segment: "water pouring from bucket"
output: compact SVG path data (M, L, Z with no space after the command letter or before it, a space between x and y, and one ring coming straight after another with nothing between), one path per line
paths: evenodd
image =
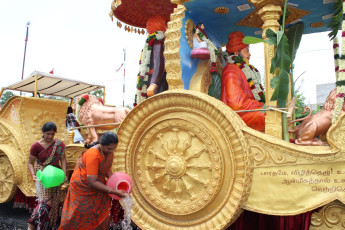
M39 182L40 181L46 189L47 188L48 188L60 186L63 182L64 184L65 176L64 172L63 170L53 166L49 165L42 170L44 171L39 170L37 171L36 176Z
M107 186L108 186L117 190L122 190L129 194L130 194L132 190L133 184L131 177L127 174L123 172L116 172L110 176L107 182ZM113 194L109 194L109 196L113 198L114 199L119 200L121 199L117 196Z

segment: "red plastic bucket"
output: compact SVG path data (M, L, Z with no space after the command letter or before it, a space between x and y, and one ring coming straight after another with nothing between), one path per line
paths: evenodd
M133 182L130 176L127 174L123 172L116 172L110 176L107 182L107 186L117 190L122 190L129 194L131 193L133 185ZM121 199L118 196L111 194L108 195L114 199L119 200Z

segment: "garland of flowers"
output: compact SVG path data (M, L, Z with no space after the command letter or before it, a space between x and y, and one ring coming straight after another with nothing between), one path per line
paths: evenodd
M86 95L82 95L81 99L78 102L76 106L76 114L77 122L80 124L78 125L82 125L81 121L79 119L79 114L81 106L88 100L90 96L89 94L84 94Z
M224 57L227 62L231 64L235 64L242 70L245 75L247 79L247 81L250 87L252 92L255 99L256 100L260 102L265 103L265 96L264 89L261 83L261 76L259 72L255 67L251 65L244 59L240 56L232 55L230 56L226 53L225 52Z
M208 38L206 34L201 28L197 27L196 28L196 33L200 39L201 40L206 42L208 50L209 50L210 55L211 67L210 72L217 72L216 65L216 55L220 54L219 53L219 51L215 46Z
M335 101L335 106L332 118L332 124L336 123L339 118L340 114L341 114L344 101L345 89L345 61L341 58L340 57L339 66L339 72L336 83L337 89L337 93ZM342 25L342 49L341 51L342 57L345 53L345 23L343 18ZM345 14L345 3L343 0L343 14Z
M137 78L137 91L135 97L135 101L134 106L135 106L143 101L148 97L146 93L147 88L148 84L148 80L150 68L151 54L153 47L156 41L164 40L165 36L164 32L160 31L158 31L149 35L147 39L146 40L144 47L142 51L141 56L139 63L139 72Z
M336 80L338 79L339 69L339 61L340 57L339 48L339 41L337 37L336 36L333 40L333 46L334 56L335 72L336 76Z

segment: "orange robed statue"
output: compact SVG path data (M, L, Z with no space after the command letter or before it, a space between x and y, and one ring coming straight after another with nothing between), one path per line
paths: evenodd
M259 109L264 106L265 100L264 90L261 84L261 79L260 74L256 68L248 63L251 55L249 51L249 45L243 43L244 36L240 31L235 31L230 34L228 38L228 42L226 46L227 55L225 57L227 64L223 70L222 77L221 100L235 111L240 110L246 110ZM248 126L259 131L264 132L265 128L265 114L259 111L257 112L252 112L238 113L239 115Z

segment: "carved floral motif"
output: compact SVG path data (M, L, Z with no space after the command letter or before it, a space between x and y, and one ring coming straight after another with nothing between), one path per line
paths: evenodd
M273 164L277 165L282 164L294 163L298 160L296 156L290 156L290 155L279 152L278 153L270 151L270 148L261 146L251 145L250 150L254 157L255 166L259 166L263 164Z
M179 215L191 213L201 209L215 196L220 183L223 166L218 146L215 141L205 128L199 126L185 120L173 119L174 120L165 121L156 125L143 137L139 143L139 150L135 162L135 170L144 194L150 194L149 199L153 200L157 199L160 200L158 208L165 212Z
M257 132L253 132L249 127L245 132L245 136L248 141L250 147L251 154L254 158L255 167L277 166L282 165L297 164L301 164L314 162L318 163L323 162L334 162L343 160L345 156L345 153L331 148L322 146L318 147L302 146L295 145L284 141L279 140L275 141L275 139L270 137L265 134L257 135Z
M311 219L311 225L309 229L312 230L322 230L327 229L340 230L345 229L345 205L338 201L335 201L331 203L326 205L323 208L317 212L313 212Z

